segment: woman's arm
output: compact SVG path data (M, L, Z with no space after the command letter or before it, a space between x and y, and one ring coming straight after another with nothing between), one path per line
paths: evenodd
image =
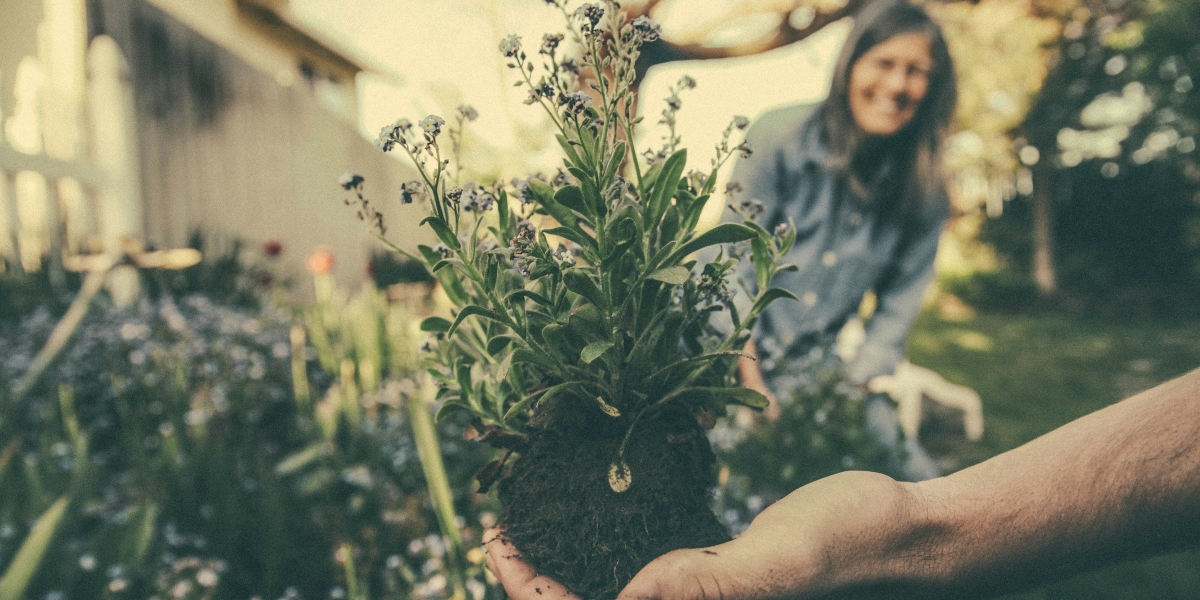
M1198 370L1064 426L1025 445L948 477L914 484L898 483L878 474L855 472L839 474L803 487L763 512L743 535L729 543L707 549L674 551L648 565L621 594L620 600L648 599L869 597L874 598L956 598L985 597L1034 586L1106 563L1200 545L1200 412L1200 374Z

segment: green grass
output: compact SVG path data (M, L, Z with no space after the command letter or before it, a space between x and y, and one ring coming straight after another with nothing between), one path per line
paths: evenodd
M984 401L985 435L979 444L930 448L957 455L949 457L959 468L1023 444L1070 421L1200 366L1200 320L1107 320L1069 317L1055 314L1019 315L981 313L967 320L950 321L930 311L920 317L909 340L908 356L913 363L940 372L947 380L974 388ZM1009 600L1200 598L1200 550L1114 565L1024 593L1005 597Z

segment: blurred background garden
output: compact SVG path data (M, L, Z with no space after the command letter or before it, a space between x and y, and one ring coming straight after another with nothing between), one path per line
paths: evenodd
M426 269L393 259L345 206L337 176L353 170L389 218L389 239L407 249L429 241L416 208L401 207L395 191L416 173L370 145L376 131L400 115L451 114L464 102L479 110L462 139L466 178L488 184L554 171L560 164L550 122L526 107L496 46L511 32L533 41L559 26L559 14L540 0L0 0L0 423L0 600L100 598L500 598L483 565L480 533L496 520L495 496L475 493L474 474L494 458L465 420L436 420L435 381L421 366L419 320L447 309ZM948 159L953 216L939 246L938 278L908 343L908 360L980 395L985 426L981 439L970 439L961 411L925 402L918 435L946 473L975 464L1111 403L1200 366L1200 89L1200 0L930 0L923 3L945 28L958 69L960 99ZM698 163L706 163L730 116L821 99L849 22L867 0L628 0L622 10L660 22L663 39L647 44L639 66L640 149L657 146L668 129L655 123L670 86L686 73L700 84L683 96L676 129ZM839 469L872 468L880 456L863 442L856 393L818 368L777 426L752 428L728 418L712 434L724 464L714 506L735 532L775 497ZM1123 564L1012 597L1019 598L1200 598L1200 553L1190 552ZM725 204L716 197L705 214L715 224Z

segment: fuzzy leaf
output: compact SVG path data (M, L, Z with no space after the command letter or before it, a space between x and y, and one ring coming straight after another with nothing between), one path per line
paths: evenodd
M690 274L689 270L681 266L675 266L657 270L650 274L648 278L674 285L682 285L687 281Z
M607 308L607 302L594 280L583 270L576 268L564 270L562 274L564 285L570 290L582 296L598 307L603 308Z
M504 350L515 339L513 336L501 335L489 339L486 346L488 354L495 355Z
M593 212L590 207L585 204L584 199L584 195L579 186L569 185L560 189L555 193L554 197L557 202L570 209L584 215L593 216Z
M780 288L771 288L764 293L756 302L747 316L752 317L756 315L767 307L771 303L780 298L789 298L793 300L798 300L797 296L791 292Z
M542 232L546 234L559 236L576 243L585 248L595 250L596 246L596 241L589 236L573 228L565 227L554 227L556 228L547 229Z
M584 362L589 364L613 346L613 342L603 341L589 343L581 353L581 358Z
M522 299L529 299L541 305L549 307L554 304L544 296L528 290L517 290L505 297L505 301L511 304Z
M420 225L429 224L443 244L456 251L461 250L461 244L446 222L439 218L434 216L429 216L421 221Z
M476 305L467 305L461 310L453 323L447 333L447 338L453 335L466 317L476 315L484 317L498 322L504 324L508 323L506 318L498 313Z
M725 223L705 232L694 239L679 246L667 261L669 263L677 262L688 255L703 248L717 244L732 243L748 240L756 237L756 231L744 225L732 223Z

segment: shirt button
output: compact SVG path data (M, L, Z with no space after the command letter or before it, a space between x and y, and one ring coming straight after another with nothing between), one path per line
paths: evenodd
M816 293L812 291L808 291L803 294L801 300L806 306L810 308L815 306L818 301L818 297Z
M833 251L826 251L822 256L822 263L827 267L833 267L837 262L837 254Z

